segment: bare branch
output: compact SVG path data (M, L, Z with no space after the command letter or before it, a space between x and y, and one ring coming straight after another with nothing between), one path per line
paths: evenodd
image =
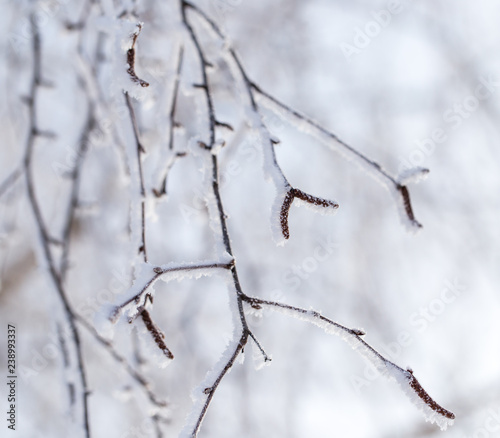
M243 297L244 301L254 308L259 310L263 307L267 307L301 319L323 328L326 332L340 336L366 359L382 374L397 381L400 385L403 391L411 398L417 397L422 403L420 407L429 421L437 423L443 429L452 424L455 417L453 413L447 410L434 401L422 387L410 369L404 369L389 360L362 339L364 332L358 329L350 329L335 322L316 311L303 309L279 302L260 299L252 297Z
M272 360L267 354L257 339L253 334L253 333L249 331L249 335L256 345L261 353L263 357L265 362L268 362Z
M169 173L172 168L179 158L187 157L187 153L183 152L178 152L171 156L166 166L160 187L160 189L153 188L152 191L155 197L159 198L167 194L167 182Z
M18 167L18 168L11 172L0 185L0 197L2 197L19 179L22 175L23 171L23 167Z
M347 158L353 158L369 172L382 182L396 190L400 197L400 204L410 223L416 228L421 228L422 226L415 218L410 200L409 192L406 186L399 183L397 179L386 171L381 165L367 157L343 141L337 136L306 116L291 108L260 88L260 87L252 81L251 86L258 94L285 111L297 119L306 123L313 128L320 134L330 140L328 144L335 150L336 150ZM424 169L427 173L429 169Z
M176 72L172 94L172 99L170 107L169 116L168 146L168 148L171 152L174 148L174 131L178 124L175 120L176 114L178 94L179 93L180 75L181 75L184 52L182 44L179 49ZM164 170L161 184L159 189L153 189L154 195L158 198L166 194L166 192L168 173L178 159L187 155L183 152L178 152L171 157Z
M226 263L210 262L212 263L204 263L189 265L182 265L162 268L160 267L153 268L154 275L149 279L145 285L141 286L139 291L123 303L115 307L114 311L110 316L111 322L116 322L122 311L133 302L136 309L144 308L146 301L148 298L148 289L162 276L169 273L216 269L232 269L234 262Z
M202 78L202 83L198 85L200 89L204 90L208 114L208 124L210 140L207 145L210 149L215 145L215 131L216 121L212 96L209 88L207 68L212 65L207 60L194 30L187 18L186 9L190 5L185 2L181 1L181 9L183 24L184 24L197 51L200 63L200 67Z
M57 271L50 247L50 240L45 223L43 219L34 188L32 164L33 149L38 131L36 106L38 94L38 89L41 83L41 48L40 35L34 13L30 19L31 24L33 59L33 70L28 103L29 113L29 132L26 145L24 163L24 170L29 202L34 216L41 242L43 252L50 276L63 306L65 319L70 328L73 347L75 351L76 361L75 367L79 377L81 387L79 395L82 401L82 421L85 437L90 438L90 432L88 410L88 390L79 332L75 322L75 317L65 292L60 276Z
M177 124L175 120L177 105L178 94L179 90L180 78L182 68L184 49L182 45L179 50L176 73L172 95L172 100L170 108L169 116L170 120L169 135L168 149L173 151L173 143L174 129Z

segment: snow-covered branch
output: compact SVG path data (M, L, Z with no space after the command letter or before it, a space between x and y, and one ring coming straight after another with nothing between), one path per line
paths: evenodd
M362 169L372 176L394 194L400 214L402 220L409 230L415 231L422 227L415 217L411 203L409 192L405 184L409 182L391 175L377 162L367 157L353 147L341 140L337 135L326 129L310 118L293 109L262 89L258 84L249 77L235 50L230 45L222 31L214 21L198 7L188 2L183 2L201 17L217 37L225 41L227 55L236 67L244 83L252 109L257 120L257 124L264 133L265 142L269 156L265 164L266 170L273 166L275 170L267 170L276 186L277 192L277 199L281 199L280 179L286 187L287 181L276 160L273 140L264 124L259 110L258 101L281 116L285 115L291 117L291 122L293 126L317 138L333 150L339 153L345 158L356 163ZM415 169L419 175L424 176L428 173L428 169Z
M261 298L260 290L268 278L263 269L274 270L272 249L261 255L253 240L255 207L267 194L249 200L238 191L241 183L256 193L265 178L275 192L270 218L274 241L281 246L291 237L289 218L294 205L303 205L320 214L335 214L340 204L300 188L285 169L272 124L265 118L270 112L366 171L393 194L402 219L412 231L422 227L415 217L408 187L428 175L424 166L406 170L396 176L321 125L265 91L251 75L217 22L195 4L181 0L172 4L154 4L85 1L76 18L58 20L59 30L68 36L64 50L73 57L64 68L64 80L52 82L58 93L68 85L78 90L71 98L78 110L77 116L55 128L42 111L53 95L45 96L46 75L63 76L56 68L46 68L42 60L42 42L55 36L43 30L34 13L30 22L32 68L28 90L24 99L28 112L23 161L0 184L0 198L22 180L36 231L36 253L56 300L49 304L53 310L72 419L81 436L91 437L90 404L92 361L86 355L87 343L101 352L125 375L134 390L147 402L139 414L154 424L157 437L162 436L166 400L153 390L154 375L147 365L183 359L181 344L166 329L171 320L161 306L172 297L155 295L155 283L214 276L224 280L229 302L227 308L209 297L209 307L232 321L232 331L223 332L228 342L210 370L193 392L194 403L180 436L196 438L226 376L245 354L249 342L266 363L271 360L251 318L251 312L269 309L303 320L345 340L383 375L395 381L426 418L443 429L452 424L455 416L431 398L410 369L401 368L365 341L363 330L347 328L316 311ZM228 185L230 161L241 156L262 156L262 170ZM114 341L103 332L111 328L123 328L119 321L133 328L138 340L154 345L153 354L143 354L141 344L119 336ZM173 216L184 202L193 204L204 221L197 230ZM181 314L188 331L200 321L189 313L200 301L187 299L187 306L170 306ZM80 218L81 207L88 198L102 209L91 219ZM59 179L44 178L45 158L65 170ZM38 150L42 139L61 148L44 156ZM245 223L239 223L235 204L249 209ZM78 300L91 302L92 313L81 312ZM256 268L248 266L244 256L250 246ZM123 272L119 281L109 273L118 266ZM76 239L91 229L97 239ZM188 256L176 251L187 241ZM76 145L69 152L61 149L70 142ZM104 141L94 148L96 134ZM244 150L246 140L252 143L252 150ZM145 43L157 40L161 49ZM121 287L101 288L107 282ZM291 254L285 247L275 254ZM120 155L104 146L118 147ZM78 269L88 263L89 273Z
M397 382L403 391L414 405L422 411L427 421L435 423L443 430L454 423L455 415L435 402L424 389L414 375L411 369L403 369L383 356L363 339L365 332L361 330L348 328L335 322L316 311L292 306L284 303L249 297L245 297L245 302L257 311L265 307L308 322L322 328L325 332L339 336L368 361L383 375Z

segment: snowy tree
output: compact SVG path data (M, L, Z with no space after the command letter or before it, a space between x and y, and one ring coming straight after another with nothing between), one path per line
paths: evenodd
M436 224L468 210L468 193L453 206L448 195L456 178L443 162L478 166L465 152L447 156L440 148L461 129L476 137L479 114L497 115L496 75L478 62L465 69L461 103L449 106L446 86L432 94L436 110L424 112L430 92L412 88L425 83L414 65L401 66L378 45L392 43L391 32L406 36L403 20L418 20L417 31L432 25L435 35L448 29L430 5L380 4L378 8L359 2L349 6L324 2L281 2L272 7L235 1L188 2L55 0L5 3L2 125L4 133L0 179L3 319L17 328L18 430L22 436L122 437L203 436L367 436L367 429L379 436L432 434L453 424L456 415L442 405L454 405L473 419L471 406L458 406L468 387L460 378L454 354L464 353L445 316L467 308L471 286L482 296L490 294L479 265L463 270L456 243L463 241L461 226L442 232ZM392 76L378 90L362 68L382 68L392 62ZM435 54L412 40L410 47L426 68ZM430 159L437 159L439 189L428 182L414 185L429 175ZM436 38L460 69L463 62L445 35ZM484 430L499 416L484 400L478 414L491 418ZM323 44L315 54L308 45L318 31ZM425 377L413 369L401 363L412 358L425 370ZM424 416L418 417L397 391L397 386ZM490 223L474 241L489 242ZM467 340L483 336L479 327L467 333ZM408 154L397 145L415 139ZM466 14L466 3L455 6L456 15ZM341 27L328 31L327 16ZM489 360L493 370L500 360L498 352ZM388 117L383 105L402 115ZM469 382L480 398L480 382ZM398 68L405 68L406 82L398 76ZM492 324L493 305L484 318ZM493 170L492 186L498 186L498 175Z

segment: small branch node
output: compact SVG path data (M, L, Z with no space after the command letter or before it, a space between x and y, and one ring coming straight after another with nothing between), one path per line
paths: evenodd
M363 336L367 333L366 332L360 329L351 329L351 333L354 335L359 336Z
M198 141L198 144L202 149L209 150L211 149L210 146L209 146L205 143L201 141Z

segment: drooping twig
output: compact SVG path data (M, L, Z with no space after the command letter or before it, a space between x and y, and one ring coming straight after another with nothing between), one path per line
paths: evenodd
M275 306L292 311L300 315L308 315L317 320L341 330L352 339L356 339L365 349L368 353L379 360L384 366L393 368L399 376L403 376L407 387L433 412L442 417L439 421L447 425L455 417L452 413L441 407L431 399L418 383L411 372L398 367L383 357L360 338L365 333L357 329L348 329L337 324L316 312L312 312L286 305L249 298L241 292L240 298L257 306L264 304ZM305 117L305 121L345 148L344 149L369 167L373 173L377 173L392 185L400 195L401 203L404 212L413 226L420 227L413 214L408 191L404 184L399 183L397 179L391 176L375 162L370 160L354 149L341 141L335 136ZM288 211L295 197L301 199L306 202L325 207L329 206L336 208L336 203L311 196L288 186L286 195L281 209L282 229L285 238L288 233ZM251 105L255 112L259 112L254 96L254 92L262 94L262 90L252 81L248 77L233 49L229 47L229 53L236 64L246 84ZM184 7L188 7L196 11L206 20L219 36L223 38L222 33L216 24L199 9L195 6L187 2L183 2ZM274 163L283 177L285 188L287 182L277 164L273 153ZM199 422L192 435L195 436L199 427ZM232 358L240 354L237 348ZM295 115L290 108L283 108ZM200 421L204 415L205 410L200 417ZM231 360L228 365L231 366Z
M145 285L140 285L138 292L121 304L115 307L114 311L110 316L110 321L116 321L122 311L132 303L134 303L136 309L143 309L146 303L149 288L162 276L166 274L180 272L185 272L214 269L231 269L233 265L233 262L228 263L211 262L207 263L202 263L190 265L181 265L163 268L159 267L154 268L152 277L147 281Z
M186 432L192 437L196 436L218 386L226 374L232 367L237 357L241 352L246 344L250 333L244 312L242 299L244 295L241 288L231 246L226 220L226 216L221 198L219 184L219 170L217 154L213 149L215 142L215 134L216 126L227 125L217 122L214 109L207 71L209 64L204 53L197 36L186 15L186 4L180 1L183 22L196 49L198 55L202 79L202 83L197 87L204 91L207 108L209 135L209 142L200 144L211 154L210 158L212 178L211 184L212 192L215 197L222 240L227 254L234 260L225 269L230 269L236 294L236 303L241 324L241 336L228 360L223 364L221 372L216 375L214 381L203 391L205 399L198 413L194 412L196 417L192 430ZM143 293L144 288L139 295Z
M386 358L365 341L362 337L366 334L358 329L351 329L341 325L324 316L317 311L300 308L279 302L260 299L253 297L243 297L244 301L252 307L256 309L262 309L262 307L273 309L309 322L322 328L329 333L339 335L364 357L375 366L378 371L382 374L397 381L405 393L411 398L417 397L422 403L421 408L429 421L435 422L443 429L452 424L455 417L455 415L435 402L423 388L415 377L410 369L403 369Z
M60 273L62 283L66 276L71 245L71 230L73 226L76 209L78 205L79 190L82 166L90 145L90 138L92 131L97 126L96 111L98 105L106 106L101 94L98 93L97 72L95 68L86 68L87 59L83 56L82 39L82 32L79 35L78 53L81 58L81 64L82 70L80 83L83 85L88 101L87 119L81 134L73 170L71 174L71 187L65 222L63 227L62 250ZM167 405L165 401L158 398L152 390L148 381L143 375L130 364L128 360L119 353L111 342L101 336L89 322L73 310L73 314L76 320L98 344L102 346L105 352L111 356L139 386L153 405L162 409ZM101 43L101 37L96 42L95 62L97 66L103 60L99 53L99 47ZM78 31L84 30L89 11L87 7L86 14L79 20Z

